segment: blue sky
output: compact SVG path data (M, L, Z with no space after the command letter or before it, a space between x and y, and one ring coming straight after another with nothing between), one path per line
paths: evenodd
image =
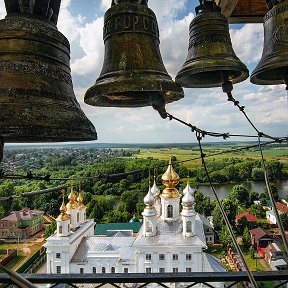
M151 107L137 108L105 108L90 106L84 103L84 95L87 89L92 86L98 77L103 64L104 44L102 39L103 15L110 6L112 0L62 0L61 9L57 28L69 39L71 47L71 65L74 88L77 99L88 118L93 122L98 134L97 142L124 143L168 143L195 142L195 135L186 127L174 121L164 120ZM166 108L169 113L204 130L219 132L229 132L233 134L256 135L243 116L231 102L227 102L226 97L220 88L193 89L184 89L185 97L179 101L169 104ZM195 0L149 0L149 7L156 13L160 31L160 50L166 69L173 79L186 59L189 39L189 25L194 16L194 8L199 2ZM245 111L259 130L274 136L287 136L288 106L286 91L284 85L272 86L260 86L252 84L247 80L234 86L233 95L240 103L246 107ZM237 55L247 66L251 73L261 58L263 46L263 24L247 24L245 25L230 25L230 33L234 50ZM0 19L5 17L4 0L0 0ZM218 140L207 136L206 142ZM229 140L246 140L242 138L232 138Z

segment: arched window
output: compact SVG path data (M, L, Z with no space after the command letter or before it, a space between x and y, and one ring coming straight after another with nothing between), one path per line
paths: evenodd
M168 218L172 218L173 216L173 206L172 205L168 205L167 208L167 216Z
M92 271L95 275L96 273L96 267L93 267Z
M111 267L111 273L115 273L115 267Z
M102 273L106 273L106 271L105 267L102 267Z
M62 234L63 232L63 230L62 225L59 225L59 234Z
M147 221L147 224L146 228L147 226L146 230L147 228L146 232L152 232L153 231L153 227L151 221Z
M186 226L186 232L191 233L192 231L192 222L191 221L187 221Z

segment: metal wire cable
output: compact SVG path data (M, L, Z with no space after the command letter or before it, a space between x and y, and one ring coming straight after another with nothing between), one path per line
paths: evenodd
M0 197L0 201L5 201L10 200L16 198L25 197L29 197L41 194L53 192L65 189L67 188L67 185L61 185L56 187L45 189L34 191L28 192L24 192L16 195L12 195L8 196Z
M266 166L263 155L262 147L260 137L259 135L258 140L259 148L260 152L262 165L264 172L264 176L267 189L270 200L275 214L277 224L278 224L283 241L286 252L287 256L288 254L288 246L286 237L285 232L285 230L276 206L276 202L272 193L270 184L268 180L268 175Z
M210 186L213 193L216 199L219 208L224 220L227 227L230 235L232 239L234 246L239 254L244 265L249 278L251 283L254 288L258 288L257 282L255 280L246 262L243 254L234 236L232 228L225 211L218 196L214 187L213 187L209 172L208 171L205 160L205 155L202 148L201 142L202 138L198 132L197 131L196 135L201 155L202 163L204 169Z
M239 111L242 112L242 113L253 128L257 133L257 135L259 135L262 137L264 137L272 139L277 141L279 139L276 137L274 137L259 131L248 116L245 111L245 106L241 106L239 101L236 100L232 95L233 85L231 81L227 81L223 83L222 88L223 92L226 93L228 98L227 101L233 102L234 106L238 107Z
M275 140L275 141L279 141L280 140L276 138L259 131L250 119L244 110L246 106L241 106L240 104L232 95L233 86L231 81L225 81L222 86L223 92L227 94L228 98L227 100L233 102L234 104L245 117L250 124L258 134L258 144L261 157L262 166L264 171L264 175L266 187L268 192L275 215L277 224L280 230L281 237L282 237L286 252L288 255L288 246L284 228L276 206L275 200L272 194L270 184L268 180L268 174L263 155L260 138L263 137L269 138Z

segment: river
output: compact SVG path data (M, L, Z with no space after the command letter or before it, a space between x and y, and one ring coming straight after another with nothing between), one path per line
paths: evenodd
M222 199L226 198L229 194L234 185L242 184L250 191L255 191L259 193L260 194L264 191L265 183L264 181L253 182L253 181L239 183L219 184L215 184L213 185L219 198ZM282 198L287 198L288 196L288 180L276 180L270 183L274 183L276 187L277 187L279 192L279 196ZM195 188L205 195L209 195L212 199L216 199L212 191L211 190L209 185L199 185L199 186Z

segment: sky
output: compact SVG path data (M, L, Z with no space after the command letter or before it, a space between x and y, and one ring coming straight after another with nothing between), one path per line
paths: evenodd
M84 95L88 88L94 84L99 75L103 65L104 47L102 34L104 14L111 4L111 0L62 0L61 8L57 26L59 31L68 38L71 48L71 59L70 63L75 95L84 112L96 128L99 143L190 143L196 141L195 134L191 132L189 128L173 120L162 119L152 107L134 108L107 108L91 106L84 103ZM251 135L255 135L255 132L248 122L240 112L227 98L220 88L184 89L185 97L178 101L166 105L167 112L203 130L224 133ZM189 36L189 25L195 14L195 6L199 4L198 0L149 0L147 5L156 13L160 34L160 49L163 61L169 75L174 79L177 73L181 68L187 56ZM233 96L245 107L245 111L258 130L273 136L288 136L288 130L288 97L284 85L273 85L267 86L250 84L249 78L245 81L234 85ZM242 25L230 25L230 34L234 51L241 61L246 64L251 74L261 58L263 47L263 24L246 24ZM4 0L0 0L0 20L6 16ZM235 141L251 140L252 139L232 137L228 140ZM220 138L206 137L205 142L219 141Z

